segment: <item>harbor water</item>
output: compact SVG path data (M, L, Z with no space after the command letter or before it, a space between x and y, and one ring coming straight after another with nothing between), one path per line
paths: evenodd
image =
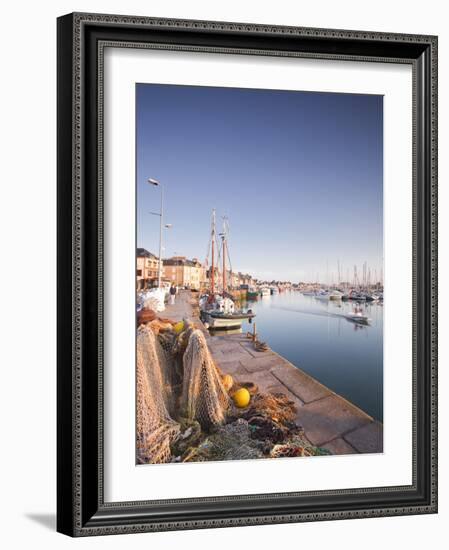
M383 422L383 304L373 303L360 304L364 314L371 318L368 325L359 324L345 318L343 314L352 312L355 306L354 302L330 301L318 300L312 296L304 296L299 292L291 291L259 298L260 299L242 304L243 308L250 308L257 314L255 319L259 340L267 342L272 349L337 393L349 400L377 420ZM254 330L252 325L246 322L241 329L245 332Z

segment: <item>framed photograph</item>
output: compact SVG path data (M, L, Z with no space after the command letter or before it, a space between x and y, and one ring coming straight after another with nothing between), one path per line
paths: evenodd
M429 513L437 509L437 37L78 13L58 18L58 532L79 536Z

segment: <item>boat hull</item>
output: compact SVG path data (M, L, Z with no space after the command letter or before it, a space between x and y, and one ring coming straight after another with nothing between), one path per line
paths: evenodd
M212 314L208 312L203 312L202 317L204 322L206 322L209 326L209 328L216 329L229 329L240 328L244 320L252 319L255 315L224 315Z
M369 324L370 320L368 317L364 316L354 315L349 314L344 317L349 321L360 324L364 324L365 325Z

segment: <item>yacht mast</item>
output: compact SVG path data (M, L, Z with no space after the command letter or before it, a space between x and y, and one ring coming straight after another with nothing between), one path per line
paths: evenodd
M213 209L212 212L212 222L211 241L212 239L211 246L212 246L211 251L211 264L212 262L211 269L211 293L212 297L214 294L215 288L214 290L215 282L215 209Z
M226 290L226 231L225 218L223 218L223 225L222 242L223 268L223 296Z

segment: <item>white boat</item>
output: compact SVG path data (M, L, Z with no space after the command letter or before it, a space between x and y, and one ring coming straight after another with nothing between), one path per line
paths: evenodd
M331 290L333 291L329 291L329 299L332 300L341 300L343 296L343 294L341 291L335 290Z
M212 296L206 295L200 299L199 303L202 321L208 325L208 328L217 329L231 329L240 328L244 320L252 319L255 315L250 309L245 312L236 310L234 301L230 297L219 295Z
M271 295L275 295L279 294L279 288L277 287L270 287L270 291Z
M262 297L270 296L271 294L271 292L269 288L267 287L263 287L260 292Z
M329 300L329 293L330 292L321 290L316 293L314 297L318 300L327 301Z
M343 293L337 290L321 290L314 295L316 299L325 301L332 300L334 301L342 299Z
M353 311L345 314L344 315L345 318L350 321L361 324L368 324L371 319L370 319L363 313L361 308L355 308Z

